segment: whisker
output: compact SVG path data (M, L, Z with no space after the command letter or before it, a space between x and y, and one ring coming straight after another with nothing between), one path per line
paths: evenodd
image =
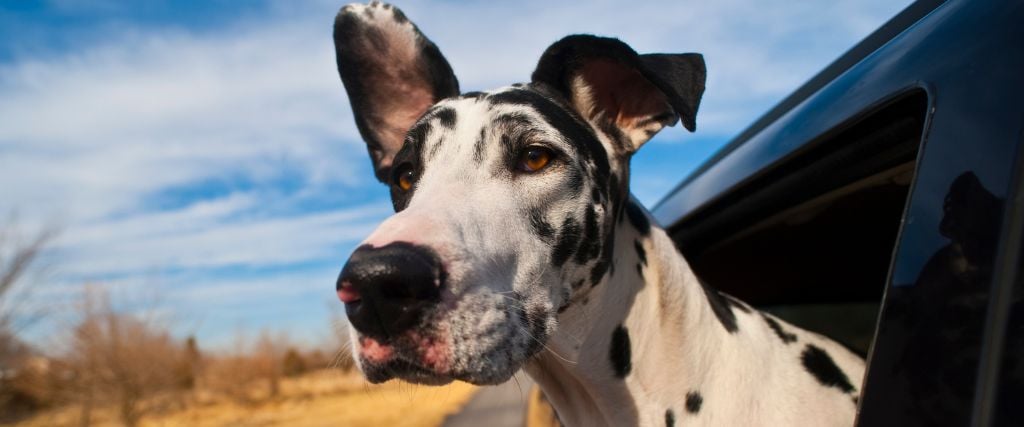
M519 394L522 404L523 394L523 390L517 376L513 374L513 379L516 385L519 392Z

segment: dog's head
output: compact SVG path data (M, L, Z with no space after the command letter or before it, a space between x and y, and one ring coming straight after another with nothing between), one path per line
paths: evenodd
M334 34L338 68L379 180L389 186L396 214L384 222L351 256L337 282L338 295L346 305L357 363L371 383L397 377L416 382L438 384L458 379L480 385L505 381L539 350L556 327L558 314L575 296L607 280L613 255L614 225L629 205L628 170L630 155L659 130L680 120L691 132L704 83L704 67L701 55L639 55L619 40L581 35L569 36L547 48L529 82L487 92L461 94L453 71L436 46L395 7L377 3L344 6L336 18Z

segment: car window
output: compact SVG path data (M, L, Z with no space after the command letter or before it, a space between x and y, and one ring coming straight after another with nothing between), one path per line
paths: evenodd
M669 229L671 234L699 277L715 287L769 311L795 324L831 336L863 355L870 344L901 220L915 169L915 161L924 126L928 96L919 90L899 95L891 101L819 136L816 140L751 179Z

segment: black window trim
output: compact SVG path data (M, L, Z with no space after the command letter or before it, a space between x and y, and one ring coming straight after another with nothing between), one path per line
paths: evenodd
M948 0L917 0L888 21L856 45L843 54L756 120L738 135L716 152L688 175L665 196L654 205L655 210L668 200L671 195L688 184L720 161L740 146L795 107L842 74L946 2Z

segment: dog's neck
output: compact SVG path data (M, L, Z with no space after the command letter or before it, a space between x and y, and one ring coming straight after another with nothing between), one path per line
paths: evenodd
M668 401L688 394L713 373L721 344L729 334L717 321L703 289L687 263L675 249L671 240L662 229L651 226L646 233L627 218L616 225L614 270L584 296L580 297L560 315L558 328L543 350L525 369L540 386L566 425L665 425L667 417L681 417L687 402ZM673 342L673 349L664 347Z

